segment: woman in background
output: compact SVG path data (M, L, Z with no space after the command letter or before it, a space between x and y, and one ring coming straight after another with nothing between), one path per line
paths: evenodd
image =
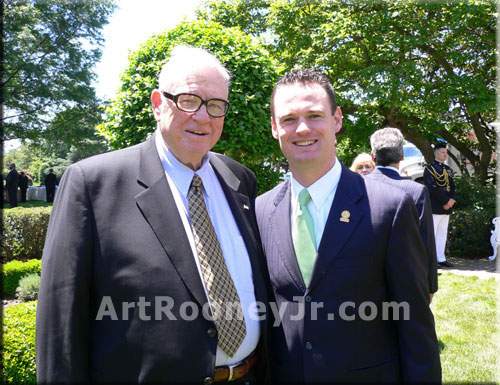
M372 159L371 155L370 155L366 153L360 153L354 160L350 168L350 170L351 170L358 173L362 175L367 175L371 173L375 168L375 164Z

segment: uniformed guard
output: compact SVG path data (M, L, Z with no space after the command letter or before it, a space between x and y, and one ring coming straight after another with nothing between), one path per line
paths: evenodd
M438 143L434 145L434 152L435 160L424 169L424 181L429 190L432 208L438 267L454 267L451 263L446 260L445 250L449 220L452 209L455 203L455 188L450 167L444 163L448 157L448 152L444 143Z

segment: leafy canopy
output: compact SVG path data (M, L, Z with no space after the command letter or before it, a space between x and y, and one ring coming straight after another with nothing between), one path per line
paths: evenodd
M4 139L20 138L25 139L36 139L57 112L77 105L81 107L89 101L95 101L95 91L90 86L95 75L92 71L93 66L99 59L101 54L100 47L102 40L101 30L116 7L113 0L6 0L1 3L4 8L4 73L0 84L3 98L4 114L2 121L4 128Z

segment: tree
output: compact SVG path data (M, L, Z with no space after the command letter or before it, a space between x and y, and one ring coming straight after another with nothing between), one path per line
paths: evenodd
M260 190L275 186L280 172L272 166L281 155L277 142L271 139L269 102L272 89L278 77L274 63L263 48L237 28L225 28L215 23L200 21L181 23L175 28L154 36L129 56L129 65L122 76L122 83L117 97L111 101L107 109L107 119L98 129L107 139L113 149L125 147L144 141L156 128L150 100L151 91L156 87L159 72L174 46L181 44L205 48L219 58L232 74L229 96L231 107L225 119L223 134L213 150L225 154L250 167L257 175Z
M94 77L92 68L100 57L101 30L116 7L113 0L3 0L4 20L4 65L0 92L3 96L4 114L2 120L4 131L4 139L36 139L56 114L67 107L82 106L95 101L95 91L90 85Z
M354 144L359 142L352 138L361 134L367 144L367 135L377 129L388 125L400 128L406 137L420 149L428 162L434 159L430 143L440 137L457 148L463 159L455 159L462 165L468 159L482 181L486 179L496 141L495 131L491 124L495 117L495 44L496 6L494 0L480 0L437 2L423 2L415 0L373 1L361 2L354 0L329 1L323 0L269 1L247 2L243 0L221 2L208 2L199 16L229 24L240 23L248 31L274 37L267 50L289 70L296 66L314 67L328 74L336 88L345 118L345 128L340 132L339 141L345 140L341 135L347 135ZM268 23L238 18L233 13L241 7L247 8L245 14L259 13ZM264 33L257 27L264 24L269 27Z

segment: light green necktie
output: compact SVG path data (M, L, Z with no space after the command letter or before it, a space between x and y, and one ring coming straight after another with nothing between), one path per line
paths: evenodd
M299 194L299 207L295 214L295 224L292 236L294 249L305 284L308 285L311 278L313 268L317 252L316 251L314 227L312 216L307 208L307 204L311 199L308 189L303 189Z

